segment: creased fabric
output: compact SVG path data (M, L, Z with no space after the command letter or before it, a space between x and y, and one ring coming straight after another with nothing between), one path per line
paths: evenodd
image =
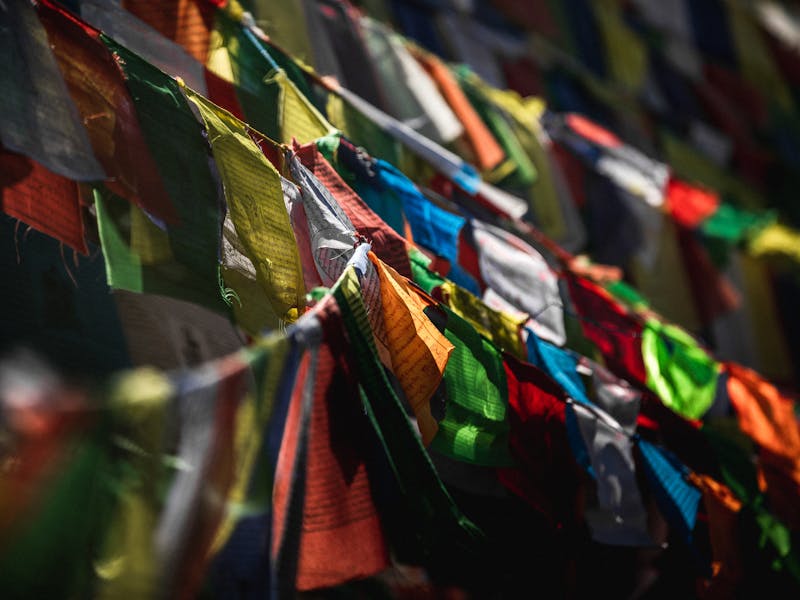
M221 312L227 312L219 281L220 240L222 227L221 190L201 124L196 118L176 81L109 39L101 36L103 41L119 58L127 78L125 82L136 102L135 108L147 146L157 165L171 204L177 213L178 223L164 223L137 207L125 207L119 198L105 190L96 187L95 193L103 245L109 248L110 258L107 265L111 285L134 291L151 291L199 303Z
M349 268L333 293L342 314L342 320L349 337L368 415L397 485L397 497L390 498L397 524L406 524L399 532L402 537L395 542L417 556L434 556L441 552L458 552L475 557L486 545L485 535L457 506L439 478L430 460L376 359L375 350L370 341L365 310L359 294L355 269ZM408 531L413 531L414 535L409 538Z
M5 148L29 156L57 174L79 181L97 181L105 178L106 172L96 158L85 128L52 52L46 30L39 21L33 5L28 2L8 2L0 10L0 53L4 58L0 67L0 110L4 114L0 124L0 140Z
M691 541L697 516L697 510L701 496L701 492L687 481L688 470L673 454L646 441L639 439L637 445L643 458L644 470L659 506L666 519L676 530L687 543Z
M106 38L53 5L44 2L38 5L38 16L47 33L52 50L90 140L95 155L106 173L105 184L111 191L136 205L162 221L173 223L180 221L181 216L167 187L159 158L150 145L141 116L125 79L126 73L108 48ZM123 52L118 57L133 55Z
M360 234L370 242L376 255L403 275L410 278L411 272L409 263L407 242L395 232L367 206L324 158L315 145L309 144L296 150L301 161L329 191Z
M0 149L0 187L2 191L0 198L0 210L10 216L15 218L84 254L89 252L84 236L84 223L77 183L50 171L40 163L18 154Z
M365 36L366 46L385 91L388 110L395 118L405 122L438 143L449 143L463 133L463 127L444 100L428 74L410 53L401 39L382 24L368 17L362 17L360 23Z
M255 143L248 135L245 124L187 89L187 96L199 110L206 127L216 164L220 172L228 208L238 236L244 245L248 256L255 266L257 278L276 315L288 323L297 318L304 303L305 292L297 246L285 206L280 176Z
M639 490L631 436L635 433L641 398L639 393L600 365L582 358L581 363L589 366L592 372L593 393L591 410L585 406L575 405L580 429L590 456L597 482L597 503L587 508L586 519L592 529L594 539L605 543L622 545L649 546L654 543L648 531L648 516Z
M651 319L646 323L642 335L642 352L647 372L647 386L656 392L666 405L686 418L695 419L701 418L711 406L715 394L719 371L719 364L685 332L674 326L666 325Z
M541 336L558 345L563 345L566 339L562 304L556 276L542 257L535 249L521 240L503 232L496 228L473 220L473 233L478 251L480 271L484 280L496 293L531 316L533 329Z
M504 363L508 388L510 431L510 450L518 466L514 468L505 468L498 471L499 480L509 490L519 496L556 526L572 526L576 520L576 503L581 480L580 468L573 457L566 431L566 397L563 391L541 371L533 366L506 355Z
M439 428L431 410L431 400L442 380L447 363L454 347L425 314L424 309L435 305L435 301L423 294L405 278L377 258L373 253L370 258L375 266L380 280L383 318L389 325L386 329L386 338L394 372L413 411L425 445L429 445Z
M624 378L630 378L634 381L644 383L646 379L645 365L642 358L641 345L642 327L636 320L609 297L608 293L589 281L575 276L569 276L568 280L571 299L581 319L581 325L584 335L598 347L607 366Z
M203 64L194 57L189 55L182 47L160 33L129 11L124 9L114 1L106 0L81 0L80 5L81 18L158 67L166 73L175 77L181 77L189 87L204 96L208 95L204 74Z
M360 410L357 388L343 351L340 318L335 304L329 298L322 319L315 318L302 323L305 350L292 396L277 465L273 525L272 553L275 577L272 583L275 597L284 597L296 590L307 590L338 585L352 579L372 575L388 566L388 552L376 507L371 497L368 468L362 442L369 424ZM334 553L341 553L341 560L330 560Z
M435 56L412 47L411 50L438 86L440 92L463 125L465 132L465 139L479 169L484 170L492 169L505 158L505 154L499 144L470 103L469 100L459 86L456 79L445 64Z

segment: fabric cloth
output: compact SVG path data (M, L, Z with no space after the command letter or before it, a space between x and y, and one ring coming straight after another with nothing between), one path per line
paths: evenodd
M82 19L118 42L128 48L173 77L181 77L191 89L204 96L208 95L203 70L203 64L189 54L179 45L163 35L129 11L124 9L115 2L108 2L101 0L80 0L80 14Z
M587 449L590 463L597 482L597 501L591 501L585 512L585 518L592 532L593 540L610 545L637 546L649 546L654 543L648 532L648 516L639 491L632 450L633 445L629 436L605 419L604 414L576 403L572 408L575 412L581 436Z
M678 533L686 543L690 544L693 534L701 492L695 487L687 482L688 469L678 461L675 457L664 450L642 439L638 439L637 445L643 459L644 470L660 510L670 525L674 527Z
M386 107L386 91L381 86L369 57L357 15L350 5L340 0L326 0L312 2L304 0L303 6L314 56L314 63L322 75L334 75L341 84L372 104L382 109Z
M437 474L378 363L368 330L366 312L358 291L358 285L354 269L348 269L333 293L342 312L342 320L350 342L368 416L397 485L397 492L387 499L390 512L389 527L402 537L394 543L420 556L435 556L439 553L463 553L473 557L485 543L484 534L456 506ZM413 530L413 537L407 534Z
M784 257L796 263L800 262L800 252L797 252L798 234L796 231L777 223L765 227L754 234L748 242L748 250L754 257Z
M351 181L354 190L372 210L392 228L399 236L408 238L408 225L403 213L402 202L398 202L396 197L383 188L376 179L377 175L372 168L372 158L366 156L363 150L356 148L348 139L340 139L336 149L335 159L331 163L342 177Z
M459 236L466 222L465 218L441 208L426 198L410 180L396 168L387 162L377 159L372 166L376 174L376 183L402 203L404 215L410 226L415 244L423 247L448 261L448 278L476 294L480 292L477 283L459 264Z
M642 326L611 299L604 290L587 280L573 276L568 276L568 281L571 299L581 319L581 326L584 334L600 351L607 366L613 371L624 378L643 383L646 381L645 365L642 357L641 346Z
M219 242L222 222L220 189L210 168L207 143L203 135L202 125L198 122L180 88L174 80L107 38L103 38L105 43L122 61L127 78L126 82L136 100L136 110L148 147L159 167L165 187L180 219L179 223L168 225L155 222L145 213L134 207L126 209L115 198L102 190L95 190L102 241L110 254L108 266L110 285L134 291L150 291L198 302L221 312L226 311L219 285ZM130 212L131 220L121 218L126 212Z
M284 72L277 72L276 80L281 90L281 121L282 141L287 144L296 142L300 143L310 143L321 137L331 134L334 129L308 99L299 91L297 87Z
M122 6L143 21L147 23L162 35L183 47L189 55L202 64L207 61L216 8L213 2L195 2L191 0L168 0L162 3L154 4L145 0L124 0Z
M559 345L566 342L562 304L555 275L539 252L522 240L495 227L472 220L473 234L478 251L478 258L481 275L488 286L513 305L529 314L533 322L533 329L541 336Z
M98 564L84 550L87 544L97 548L102 547L105 530L96 517L113 510L115 499L110 485L97 485L97 481L112 482L118 473L104 447L108 442L108 428L99 424L91 425L86 417L87 399L80 393L66 390L55 374L36 360L31 363L17 354L14 361L3 361L3 412L12 418L11 429L17 440L15 453L19 467L3 479L1 535L5 547L12 546L13 552L5 551L0 555L0 581L8 597L23 598L31 594L47 596L68 592L80 595L90 595L95 591L94 581L87 576ZM79 514L67 517L77 504L85 508ZM11 400L15 396L29 398L29 405ZM36 415L36 423L27 417Z
M439 423L439 430L430 447L450 458L485 466L508 466L511 460L508 448L509 423L507 387L501 354L493 344L484 338L466 321L450 310L446 310L445 336L455 346L444 373L445 391L447 401L444 418Z
M746 252L736 254L736 262L742 273L742 287L748 321L751 323L751 332L754 338L754 347L756 354L755 367L761 375L775 381L788 381L791 377L792 367L787 348L787 343L783 334L784 328L776 311L776 296L768 266Z
M377 509L371 499L369 477L363 451L358 442L366 433L358 431L369 426L360 411L356 384L345 362L342 350L341 326L334 303L330 303L320 315L316 333L309 331L306 353L299 370L277 466L274 498L273 556L279 577L274 583L280 597L291 589L306 590L337 585L349 580L374 574L389 565L385 538L379 524ZM330 561L331 554L343 551L342 560ZM282 569L295 560L294 571Z
M335 94L327 94L324 108L327 117L333 125L358 147L364 147L369 146L371 155L387 160L393 164L400 164L406 155L406 151L401 142L394 137L384 128L339 96ZM332 157L326 155L327 160L334 162Z
M257 343L243 353L254 378L255 388L240 406L237 416L235 447L239 457L234 480L227 499L229 508L212 544L212 557L207 580L207 588L220 595L236 594L243 598L263 598L270 585L270 570L263 567L269 562L270 552L273 480L291 392L295 382L301 352L298 332L295 328L286 335L274 335Z
M195 468L180 473L172 483L154 533L153 542L161 587L174 595L184 597L193 595L200 588L208 559L208 555L218 527L222 523L224 502L217 502L216 498L225 498L233 484L236 459L234 443L237 410L247 389L246 363L235 356L218 363L206 365L182 377L175 383L177 390L177 409L179 416L179 443L176 454L180 459Z
M256 277L276 316L284 322L292 322L298 317L304 303L304 285L296 241L293 234L284 202L280 176L248 134L244 123L188 90L188 98L198 109L208 133L215 162L219 171L227 203L236 232L256 270Z
M640 90L646 77L648 68L648 54L646 46L625 20L625 13L620 5L613 3L598 4L594 3L588 3L588 7L595 19L597 28L606 52L606 66L611 79L628 89Z
M715 423L712 427L706 427L705 435L724 466L722 470L723 481L734 493L736 497L746 504L749 510L742 512L746 526L754 530L762 541L762 547L774 568L784 572L795 581L800 576L797 549L792 543L792 538L789 528L762 504L766 499L761 490L757 469L752 460L753 448L748 438L742 435L735 420L728 423L722 422Z
M732 243L736 243L747 238L750 233L768 224L772 217L769 213L760 215L739 209L729 204L722 203L701 225L702 232L710 237L718 238Z
M410 53L401 38L379 22L367 17L362 17L360 24L365 36L367 49L385 90L388 112L401 121L405 122L436 142L447 144L463 134L463 127L439 92L434 82L423 68Z
M506 32L486 25L468 14L460 14L454 11L441 11L434 17L438 29L451 51L454 60L460 63L471 65L486 82L495 87L505 87L499 60L500 56L517 56L524 52L524 38L512 36Z
M180 218L175 199L171 196L158 154L152 148L141 116L138 112L123 72L105 43L107 39L51 4L43 3L38 6L39 18L47 33L56 60L88 134L95 155L106 173L105 185L114 193L128 200L162 221L174 223ZM94 74L90 81L84 75L87 70Z
M702 491L703 501L709 524L709 537L712 553L712 576L703 591L711 597L724 597L734 593L739 586L745 570L744 559L740 551L741 539L740 513L742 504L727 486L707 476L692 473L691 482Z
M510 433L510 448L518 467L498 470L499 481L513 493L519 496L556 526L567 526L576 522L576 501L581 479L580 470L574 459L566 433L566 405L564 392L541 371L532 365L524 363L506 355L503 362L508 386Z
M576 405L575 409L597 481L597 503L586 510L586 519L593 531L594 539L617 545L651 545L653 541L649 531L647 513L641 497L634 460L632 436L635 434L641 399L641 395L623 380L616 377L602 366L587 359L581 359L581 364L590 368L592 375L592 409Z
M249 123L261 132L276 140L291 144L295 138L301 143L307 143L332 132L332 127L312 102L313 94L298 67L265 41L262 34L226 14L220 14L217 18L220 40L207 64L208 68L224 79L236 83L235 92Z
M162 505L156 489L167 482L170 473L150 457L160 456L171 449L164 435L169 428L167 416L172 407L176 388L166 375L153 369L144 368L119 375L112 380L109 402L112 416L110 429L127 442L143 450L147 454L125 453L116 480L117 501L107 523L101 555L96 559L101 574L97 593L98 597L113 597L117 595L153 595L159 586L159 565L154 551L153 532L157 529L159 513ZM115 563L123 567L114 569ZM129 427L133 421L137 427Z
M657 393L664 403L673 410L686 418L699 419L707 412L713 402L720 369L720 365L684 331L674 326L661 323L651 318L644 326L641 343L644 362L646 367L648 387Z
M435 56L418 49L411 48L417 59L436 83L440 92L464 127L465 136L476 165L482 171L491 170L501 162L505 155L499 144L470 103L469 100L459 86L457 81L445 64Z
M645 240L644 223L639 219L635 206L637 199L631 199L629 194L608 178L588 170L585 174L585 216L589 248L595 261L623 268L635 262L636 256L644 253L649 245L647 254L652 258L654 248L659 240L658 236L653 239Z
M532 331L528 337L530 361L551 376L574 401L566 407L566 425L570 444L579 464L590 470L597 483L597 497L590 501L584 515L596 541L613 545L650 545L652 541L647 530L647 516L638 490L630 437L635 431L636 418L638 414L638 395L602 367L575 356L540 339ZM586 388L577 370L579 364L591 368L594 379L596 404L590 402ZM581 439L571 438L577 433Z
M228 103L219 105L235 114L237 105L241 109L243 120L265 135L276 140L281 140L283 135L279 110L282 94L275 66L258 42L244 29L242 25L225 14L216 13L210 56L204 63L210 92L215 92L216 98L209 95L210 100L225 99ZM223 84L213 79L214 76L226 84L227 94L220 93Z
M330 286L339 278L349 263L357 257L363 262L362 277L364 299L367 304L370 324L375 332L375 340L382 359L388 365L392 364L389 354L387 336L388 329L381 311L381 286L376 268L359 253L370 244L362 244L362 240L348 217L328 190L295 156L289 157L290 169L295 179L301 185L305 222L298 225L301 230L306 229L309 237L308 251L313 259L313 265L309 265L319 276L321 283Z
M521 328L527 317L515 317L503 311L494 309L485 304L482 300L448 281L439 286L438 293L451 310L466 320L484 337L492 341L498 349L511 354L523 360L527 355L522 341Z
M635 433L637 421L642 403L641 392L633 387L629 382L616 376L603 366L585 357L581 357L580 364L589 368L591 372L592 389L593 393L591 397L593 403L614 418L621 429L631 436Z
M242 104L239 100L236 87L234 83L223 78L206 68L203 71L204 88L207 92L201 94L219 107L223 108L242 121L246 120ZM262 131L266 132L270 129L266 127ZM187 86L196 91L192 86Z
M548 150L550 141L540 122L545 110L544 102L538 97L523 97L509 90L485 88L483 91L492 102L503 109L518 140L535 169L536 176L526 193L531 212L530 216L538 227L547 235L554 240L569 242L568 237L570 230L579 220L572 202L563 202L560 198L557 179L559 175L553 167ZM573 247L568 243L567 250Z
M314 253L311 246L311 235L309 229L308 219L306 214L301 191L298 185L291 181L287 180L284 186L284 191L287 207L298 248L306 290L311 290L324 286L314 258Z
M0 141L6 149L29 156L54 173L79 181L103 180L106 172L96 158L85 128L81 122L79 112L73 102L49 44L48 34L37 16L36 10L30 3L15 2L4 6L0 14L0 47L5 60L0 72L0 108L4 115L0 128Z
M163 370L192 367L234 353L242 347L244 340L230 320L199 305L159 295L114 290L113 297L124 333L131 362L135 366L149 365Z
M473 194L480 189L482 182L475 168L469 163L456 154L423 136L407 125L395 119L345 88L337 88L332 96L356 111L359 120L371 122L368 129L379 138L383 137L386 142L390 138L399 143L429 166L455 183L462 189ZM344 128L344 132L358 143L369 145L368 140L358 140L348 128ZM386 158L379 153L375 153L382 158Z
M263 292L258 280L255 266L246 253L245 247L238 235L230 214L226 214L222 229L220 272L222 279L227 287L225 294L231 300L235 322L245 331L251 335L255 335L270 327L279 320L269 303L263 301Z
M616 136L593 122L583 117L568 114L560 119L550 119L547 124L552 135L569 146L598 173L607 177L621 188L651 206L658 207L662 205L664 200L664 193L669 177L669 169L667 165L648 156L629 144L622 143Z
M647 270L654 270L654 263L658 260L660 247L659 240L662 229L666 226L665 212L660 205L655 207L629 193L622 194L622 199L635 218L638 223L638 227L642 237L642 242L635 255L634 260Z
M300 187L304 215L309 237L309 248L312 254L314 268L319 276L322 286L331 287L340 276L352 253L358 239L358 235L351 221L344 213L332 195L325 187L299 160L295 155L289 159L289 167L294 179Z
M714 262L710 253L697 238L695 233L681 227L678 231L678 239L684 259L684 268L690 281L697 311L702 323L706 324L710 323L719 316L735 310L741 301L741 295Z
M766 492L773 502L773 509L789 526L794 527L800 520L795 504L792 499L800 488L800 432L794 410L794 402L753 371L734 363L728 363L723 366L729 375L727 381L727 392L741 428L759 447L759 468L766 485Z
M536 180L536 169L517 136L513 128L511 119L503 110L488 97L487 89L489 86L466 67L462 66L455 69L455 74L460 85L471 103L502 148L506 158L504 162L495 167L492 172L484 174L487 180L493 182L502 182L514 188L523 188L529 186Z
M723 271L725 276L740 293L739 304L736 309L725 314L718 316L712 324L715 357L722 362L731 361L754 366L758 364L756 339L749 307L750 302L747 291L744 285L743 273L739 251L731 253L728 263Z
M546 373L559 384L568 396L581 403L588 404L589 400L585 386L577 370L578 364L578 357L569 352L551 344L540 338L533 332L528 332L527 340L528 356L528 361Z
M312 143L295 150L301 161L329 191L360 234L370 241L374 251L378 257L406 277L411 275L406 241L396 233L366 205L336 172Z
M413 411L425 445L429 445L439 428L431 409L431 400L441 382L447 364L454 347L426 316L423 310L436 304L433 299L422 294L417 288L371 253L370 258L375 266L380 280L382 307L384 322L391 325L386 329L387 344L391 355L392 369Z
M631 266L632 281L640 292L651 301L652 308L667 319L671 320L692 331L698 330L702 325L700 307L697 303L697 290L688 268L687 258L681 243L681 229L669 219L664 219L656 239L649 241L655 249L654 260L649 267L636 259ZM719 273L714 273L715 277L719 280Z
M712 191L695 186L675 178L671 177L668 183L665 202L670 213L677 222L686 227L695 228L717 211L720 201L719 197Z
M50 171L38 162L21 155L0 149L0 187L2 191L0 198L0 210L8 215L65 244L85 255L89 252L84 236L84 224L78 187L77 183Z
M312 64L314 56L304 13L302 0L289 0L277 3L266 0L257 0L248 4L255 20L256 25L294 57L308 64Z

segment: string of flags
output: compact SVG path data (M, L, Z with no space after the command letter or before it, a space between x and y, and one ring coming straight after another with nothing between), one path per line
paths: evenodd
M751 10L735 1L681 4L683 13L668 16L655 2L546 3L529 13L513 0L489 3L311 0L243 5L234 0L102 1L10 0L0 5L0 209L0 270L6 283L0 327L0 587L8 597L293 597L305 593L398 597L457 590L468 597L607 593L631 598L664 593L710 598L797 590L800 463L792 293L798 286L795 217L775 181L792 166L795 103L790 9L768 1ZM748 101L758 137L734 118ZM716 19L728 24L727 34L698 35Z

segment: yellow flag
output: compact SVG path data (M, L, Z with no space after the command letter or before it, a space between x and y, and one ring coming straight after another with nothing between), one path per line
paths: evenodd
M132 252L140 258L142 265L148 265L168 262L174 259L168 234L155 225L144 213L141 209L132 206L130 212L130 247Z
M774 223L765 227L756 234L748 244L748 253L755 257L781 257L800 264L800 232L778 223Z
M776 63L764 41L754 14L751 8L736 0L726 0L730 23L730 28L736 47L742 75L746 80L763 93L765 97L778 105L785 111L793 111L794 105L791 92L786 82L778 70Z
M221 177L229 212L239 239L247 256L255 268L257 280L274 311L284 322L293 322L298 316L304 301L305 292L298 249L284 202L280 176L247 133L246 125L227 112L190 90L186 90L188 99L198 108L206 127L213 155Z
M488 306L480 299L449 281L445 281L441 288L449 308L458 315L467 321L482 335L491 341L499 348L512 354L522 360L527 360L527 352L520 336L520 328L527 319L527 315L518 318L492 308Z
M286 76L285 72L280 71L274 77L281 90L281 102L279 120L282 134L283 142L289 144L295 139L299 144L306 144L337 131L297 88L293 82Z
M282 0L277 2L273 0L253 0L250 4L257 25L290 55L305 62L312 62L314 57L302 4L302 0Z
M103 549L94 566L98 579L96 596L101 599L124 598L145 598L154 596L158 585L158 566L156 562L153 534L157 527L161 499L159 485L162 479L163 431L168 403L173 390L166 376L153 369L138 369L121 377L113 385L109 403L115 422L124 425L119 430L117 445L130 461L136 476L126 478L119 488L120 499L106 533Z
M770 282L768 272L762 260L745 254L740 255L747 312L752 325L752 330L755 338L758 361L756 366L761 374L776 381L789 381L792 375L792 364L786 343L785 332L781 325L775 309L776 301L773 287Z
M624 22L619 0L605 0L597 2L590 3L596 17L606 50L613 77L620 84L625 88L632 91L637 91L642 88L647 74L648 64L648 54L638 35Z
M233 49L226 46L226 42L218 28L216 28L210 33L209 46L209 54L206 63L206 68L224 80L230 82L236 82L231 57L231 53L235 56L238 49L238 43L235 38L228 41L228 44L234 45Z

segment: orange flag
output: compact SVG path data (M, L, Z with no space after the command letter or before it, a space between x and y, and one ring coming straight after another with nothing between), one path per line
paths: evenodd
M446 364L454 347L427 317L423 312L426 307L435 305L435 301L416 288L404 277L371 253L369 257L375 266L380 279L383 315L386 323L392 325L386 328L386 342L392 361L392 368L414 412L424 445L429 444L438 430L438 425L431 413L430 400L441 381Z
M759 460L759 475L769 497L774 511L790 527L800 525L800 509L797 505L797 499L800 495L800 427L794 412L794 402L784 395L772 384L753 371L733 363L728 363L724 366L729 374L727 389L732 404L737 414L740 427L760 447Z

